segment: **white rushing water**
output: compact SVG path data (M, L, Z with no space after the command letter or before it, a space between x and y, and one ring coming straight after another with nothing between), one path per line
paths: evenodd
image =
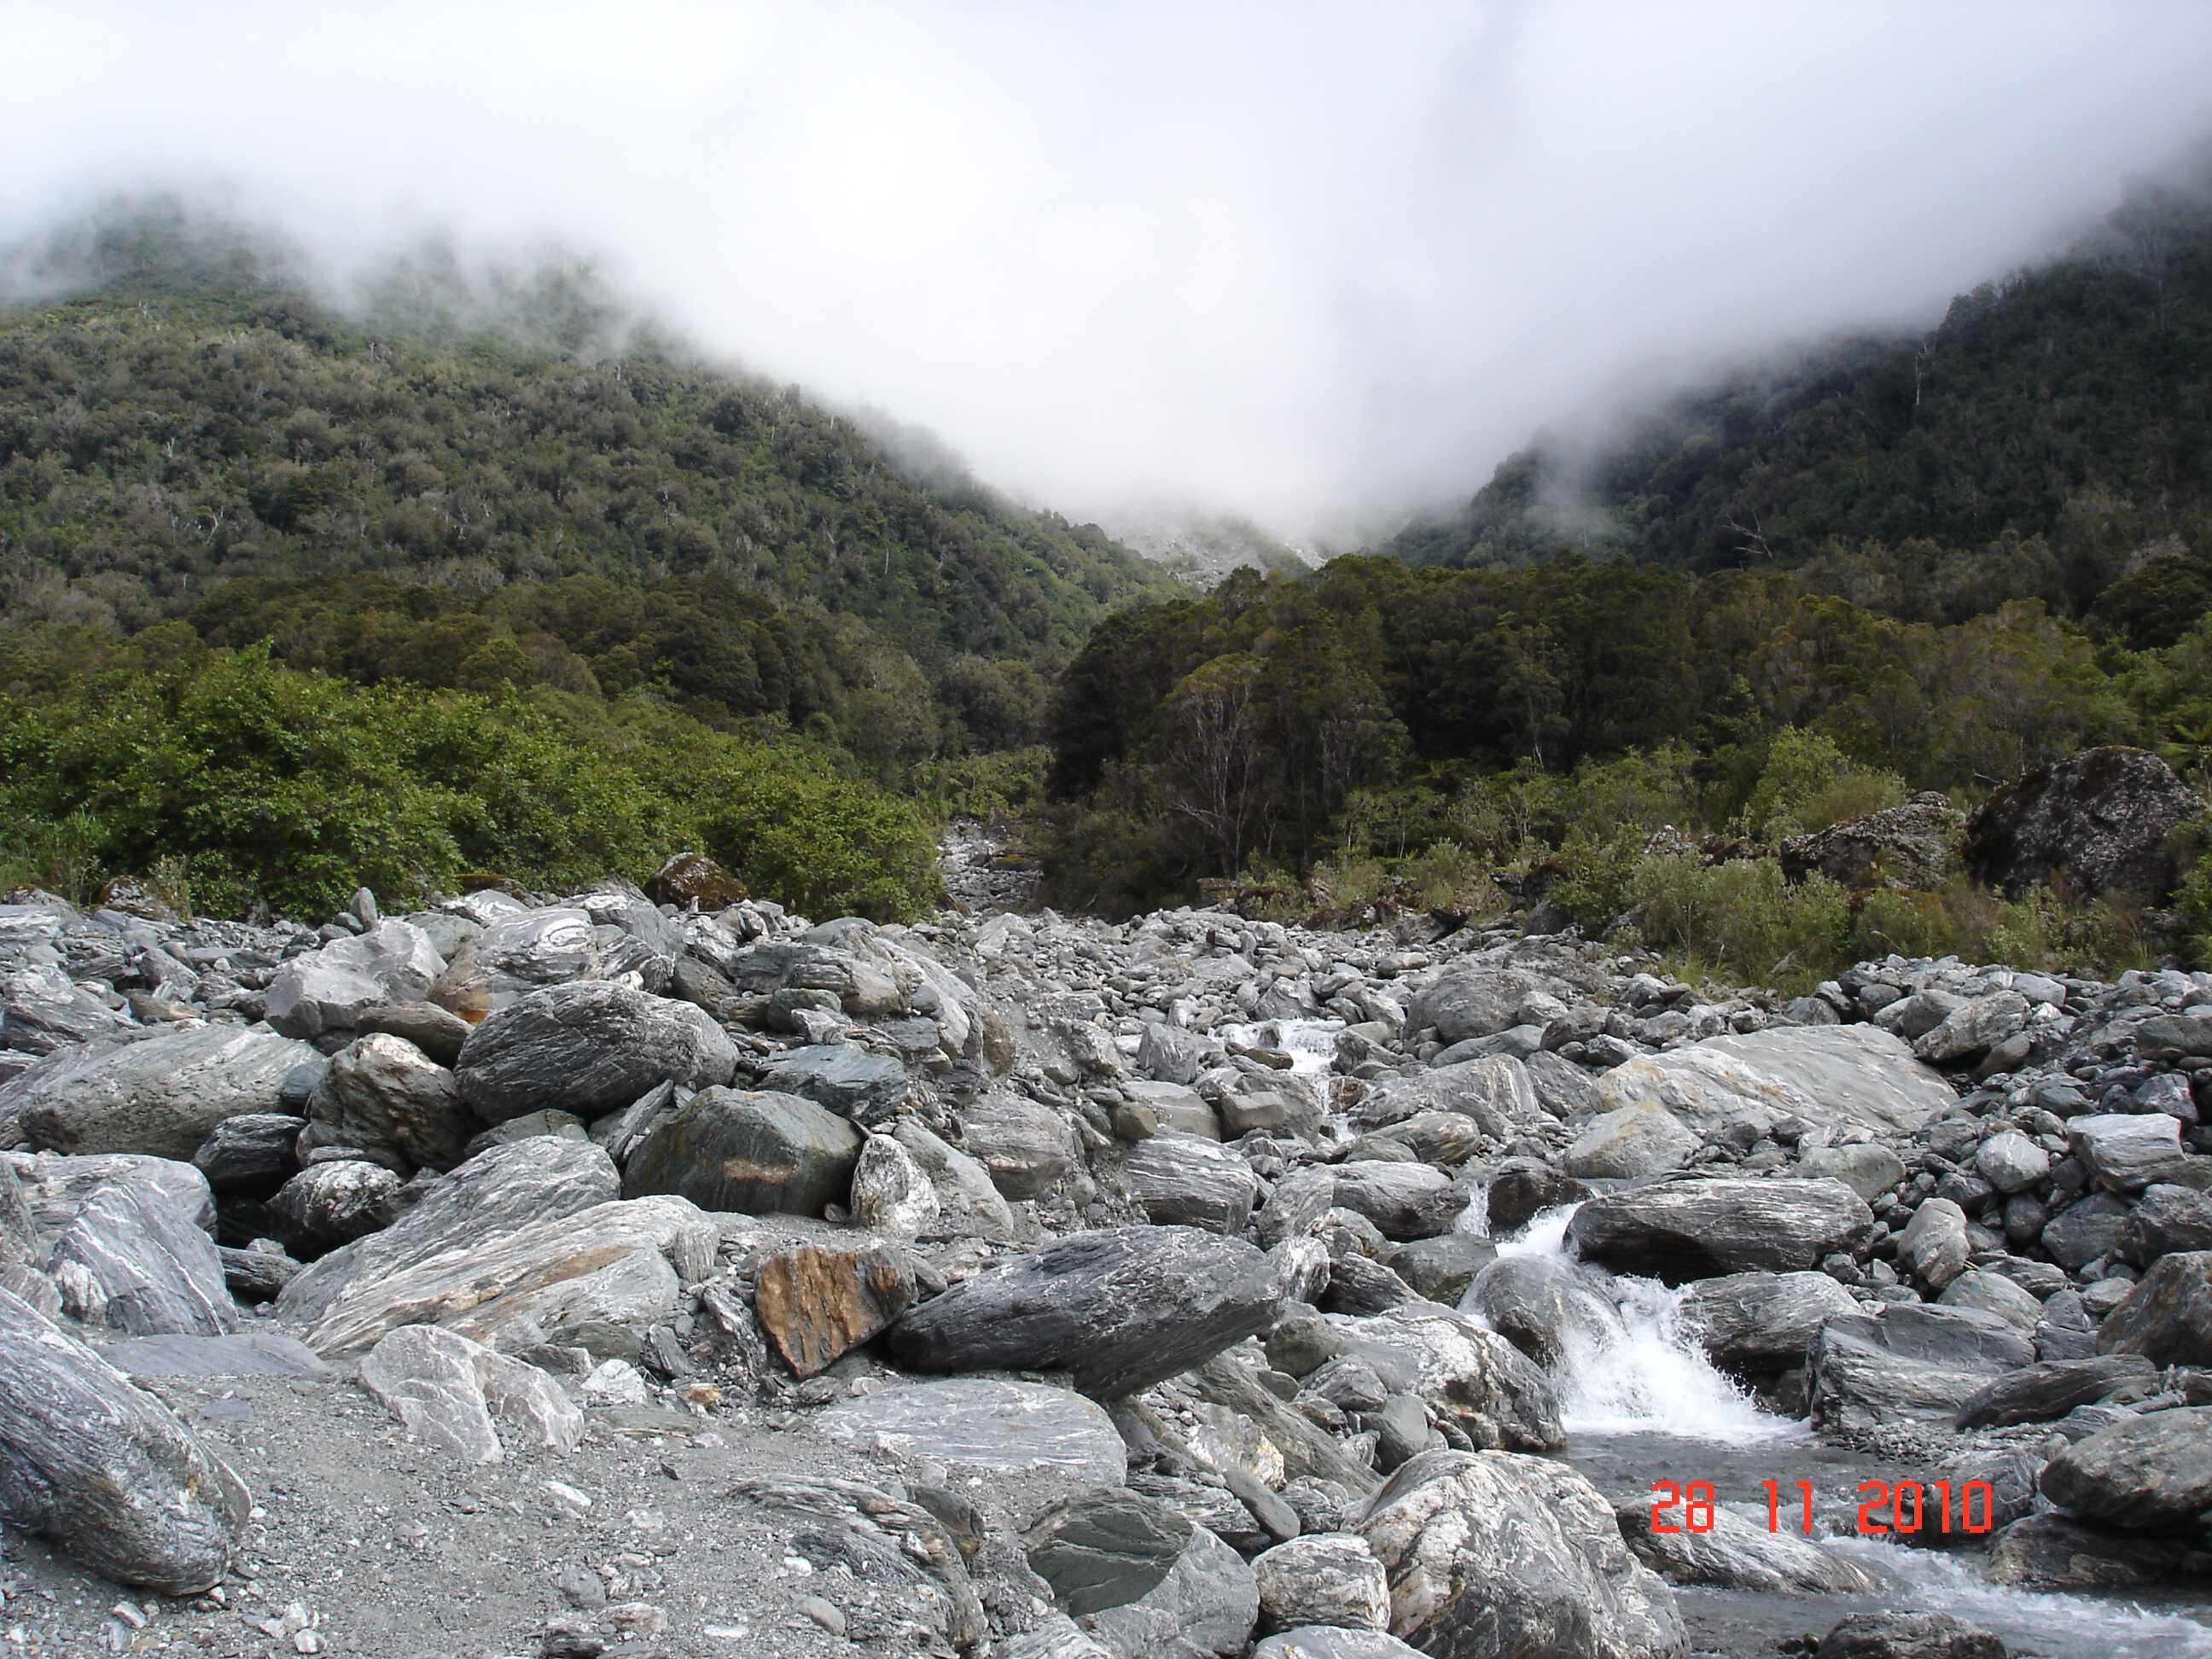
M1293 1073L1327 1074L1334 1058L1336 1036L1346 1028L1343 1020L1310 1018L1275 1020L1219 1026L1218 1034L1227 1042L1240 1047L1275 1050L1291 1056Z
M2013 1651L2057 1659L2212 1659L2212 1611L2198 1610L2194 1615L2109 1598L2016 1589L1989 1583L1980 1577L1978 1559L1845 1535L1823 1541L1893 1585L1893 1605L1901 1612L1948 1612L2004 1639Z
M1565 1237L1577 1205L1540 1211L1520 1233L1498 1243L1499 1255L1534 1255L1573 1266L1616 1304L1622 1322L1617 1333L1595 1345L1570 1331L1565 1337L1566 1357L1553 1376L1561 1399L1563 1424L1571 1434L1664 1433L1687 1439L1738 1443L1798 1437L1808 1432L1802 1423L1762 1411L1745 1390L1716 1368L1679 1328L1680 1292L1652 1279L1617 1275L1576 1264Z

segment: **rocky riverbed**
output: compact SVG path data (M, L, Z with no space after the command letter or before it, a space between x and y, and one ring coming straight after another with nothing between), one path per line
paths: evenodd
M389 918L368 896L321 927L178 921L132 894L88 915L38 892L0 903L0 1625L12 1651L499 1656L931 1653L1027 1658L1735 1654L2159 1656L2212 1651L2212 978L2168 971L2107 984L1948 962L1869 962L1803 1000L1681 985L1601 946L1514 927L1328 934L1185 910L1125 923L975 909L897 929L722 899L696 860L641 890L470 895Z

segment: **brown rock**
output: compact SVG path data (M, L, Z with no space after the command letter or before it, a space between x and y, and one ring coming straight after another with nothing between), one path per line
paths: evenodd
M646 896L656 904L672 904L678 908L716 912L748 896L744 884L708 856L687 851L671 856L645 884Z
M913 1305L917 1297L914 1263L903 1252L884 1248L845 1250L805 1246L768 1258L761 1264L757 1279L755 1315L793 1374L802 1378L814 1376L853 1348L875 1336Z

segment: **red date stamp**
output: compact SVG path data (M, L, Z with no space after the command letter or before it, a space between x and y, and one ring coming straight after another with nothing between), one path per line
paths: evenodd
M1955 1487L1952 1482L1868 1480L1858 1484L1857 1531L1863 1535L1988 1533L1993 1526L1994 1492L1989 1482L1973 1480ZM1715 1489L1710 1482L1661 1480L1652 1483L1651 1528L1655 1533L1708 1532L1714 1527ZM1794 1522L1807 1536L1814 1530L1814 1485L1809 1480L1796 1481L1792 1489L1769 1479L1761 1483L1766 1499L1768 1530L1779 1533Z

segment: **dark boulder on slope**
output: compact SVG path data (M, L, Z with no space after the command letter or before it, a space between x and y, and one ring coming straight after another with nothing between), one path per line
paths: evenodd
M2076 897L2117 894L2154 904L2171 894L2179 874L2166 838L2202 805L2162 759L2143 750L2111 745L2087 750L2024 775L1997 791L1970 820L1965 849L1969 872L1978 880L2015 896L2031 884L2060 879Z

